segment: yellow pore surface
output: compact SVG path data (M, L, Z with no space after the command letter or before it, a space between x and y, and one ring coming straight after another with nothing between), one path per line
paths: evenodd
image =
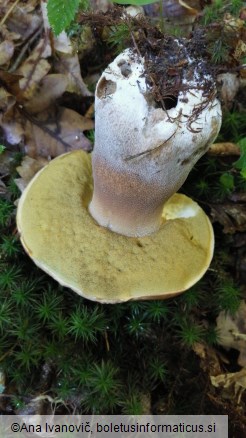
M158 232L151 235L139 238L122 236L98 225L87 211L92 194L93 186L90 155L82 151L75 151L56 158L36 175L24 192L19 202L17 214L17 223L24 248L37 265L60 283L89 299L104 302L117 302L132 299L167 298L187 289L200 279L208 267L212 257L214 243L212 226L202 209L194 202L184 195L176 194L166 203L163 212L163 224Z

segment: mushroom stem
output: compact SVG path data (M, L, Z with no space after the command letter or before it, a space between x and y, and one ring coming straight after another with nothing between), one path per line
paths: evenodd
M130 167L127 173L117 172L108 166L104 161L97 158L95 153L92 160L94 180L94 189L92 201L89 208L90 213L99 224L123 235L132 236L141 236L149 234L158 230L161 224L163 205L165 200L163 194L163 188L157 181L152 183L143 179L141 176L131 171Z
M181 187L195 163L207 150L217 135L221 124L221 107L215 96L215 85L213 79L207 73L202 61L197 62L189 58L188 67L182 71L180 78L181 84L177 96L170 96L169 109L160 108L154 98L153 89L147 79L145 60L132 50L128 49L118 56L103 73L97 85L95 105L96 122L95 137L95 145L92 157L94 184L94 191L89 211L98 224L115 232L128 236L141 236L148 235L158 230L162 222L162 212L164 203ZM185 48L181 47L182 56L185 57ZM180 53L180 42L176 42L178 48Z

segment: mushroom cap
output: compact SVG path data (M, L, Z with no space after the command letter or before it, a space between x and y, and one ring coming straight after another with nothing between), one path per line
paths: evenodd
M86 298L105 303L113 303L139 299L164 299L176 295L189 288L201 278L209 266L213 253L214 244L213 229L207 216L197 204L185 195L175 194L166 203L163 210L163 223L157 232L145 237L129 237L118 234L98 225L87 210L92 196L93 184L91 165L91 156L82 151L74 151L58 157L38 172L24 191L18 204L17 217L17 224L22 244L29 255L38 266L64 286L68 287Z

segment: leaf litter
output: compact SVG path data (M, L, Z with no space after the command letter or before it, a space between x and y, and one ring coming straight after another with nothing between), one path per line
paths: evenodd
M48 160L61 154L75 149L92 150L92 142L85 136L84 131L89 131L94 128L93 116L89 118L76 109L64 107L62 101L65 95L76 95L82 102L88 100L87 106L91 104L89 100L91 94L82 78L78 55L74 49L68 36L63 32L57 37L52 34L47 20L46 3L33 0L27 3L19 0L14 7L14 2L1 1L0 56L0 127L8 144L12 146L18 145L27 156L23 162L23 169L19 168L21 176L20 188L23 188L36 170ZM25 171L30 164L30 173Z

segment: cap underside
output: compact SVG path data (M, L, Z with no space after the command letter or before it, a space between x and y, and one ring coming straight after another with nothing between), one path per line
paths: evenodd
M62 284L89 299L107 303L112 303L134 299L169 298L189 288L200 279L207 269L212 258L214 245L213 230L209 220L199 205L184 195L176 194L165 204L163 211L163 224L158 232L148 236L135 238L120 235L98 225L88 212L88 206L92 196L93 185L91 165L91 156L82 151L75 151L60 156L53 160L36 175L25 190L19 202L17 214L17 224L22 243L26 251L38 266Z

